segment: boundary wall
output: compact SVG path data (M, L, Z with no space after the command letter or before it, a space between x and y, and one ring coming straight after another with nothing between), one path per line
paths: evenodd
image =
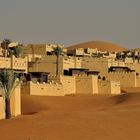
M103 80L99 79L98 82L98 86L99 94L120 94L121 93L120 86L120 82L111 81L107 80Z
M120 92L120 86L119 82L107 81L106 80L104 81L99 82L98 77L97 75L87 76L83 75L75 76L65 76L59 75L61 76L49 76L48 79L49 82L47 83L34 83L30 81L31 82L24 83L22 84L21 89L22 94L38 95L45 96L63 96L73 94L101 94L99 93L108 94L119 94ZM106 86L103 85L106 84Z

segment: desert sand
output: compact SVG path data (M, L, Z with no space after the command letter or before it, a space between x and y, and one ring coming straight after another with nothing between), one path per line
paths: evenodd
M127 49L119 45L108 42L102 41L91 41L89 42L82 43L68 47L68 49L83 48L91 48L95 49L96 48L100 51L102 51L115 52L113 51L118 52L124 51Z
M89 95L85 96L77 96L55 97L46 97L36 96L22 95L22 115L18 117L7 120L0 120L0 140L139 140L140 138L140 93L128 93L130 94L116 95L118 96L104 95L97 95L93 96Z

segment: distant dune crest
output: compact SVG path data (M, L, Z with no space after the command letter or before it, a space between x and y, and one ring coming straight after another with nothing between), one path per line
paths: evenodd
M100 51L116 52L119 52L127 50L127 49L119 45L108 42L102 41L92 41L88 42L82 43L68 47L68 49L83 48L91 48L95 49L96 48Z

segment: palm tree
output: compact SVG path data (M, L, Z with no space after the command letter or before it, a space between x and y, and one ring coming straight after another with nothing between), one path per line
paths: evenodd
M4 56L7 57L8 55L9 49L8 45L12 42L10 39L5 39L2 41L2 45L4 50Z
M5 106L5 111L6 119L10 119L11 117L10 101L10 98L13 92L18 85L19 85L20 81L19 78L20 80L20 74L16 72L12 71L14 70L6 69L4 69L0 71L0 89L4 100Z
M22 51L23 53L23 47L22 49L23 45L24 44L18 44L15 48L15 57L21 57Z
M58 76L59 70L59 56L62 55L63 51L64 50L60 47L59 46L58 44L57 47L54 47L53 50L57 58L56 59L56 76Z
M22 52L22 46L24 45L21 44L19 44L13 47L9 48L9 53L8 51L9 56L15 55L13 56L17 57L20 57Z
M132 55L131 56L133 59L133 64L135 61L135 53L136 52L132 51Z
M121 58L121 53L119 51L116 55L116 59L120 60Z

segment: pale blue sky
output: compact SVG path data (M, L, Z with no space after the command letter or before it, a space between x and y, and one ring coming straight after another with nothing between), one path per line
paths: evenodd
M135 48L140 47L140 0L0 0L0 41L4 38L10 38L17 41L24 43L46 43L44 42L53 43L61 43L66 45L70 45L82 42L94 40L101 40L110 41L121 45L125 47L131 48Z

